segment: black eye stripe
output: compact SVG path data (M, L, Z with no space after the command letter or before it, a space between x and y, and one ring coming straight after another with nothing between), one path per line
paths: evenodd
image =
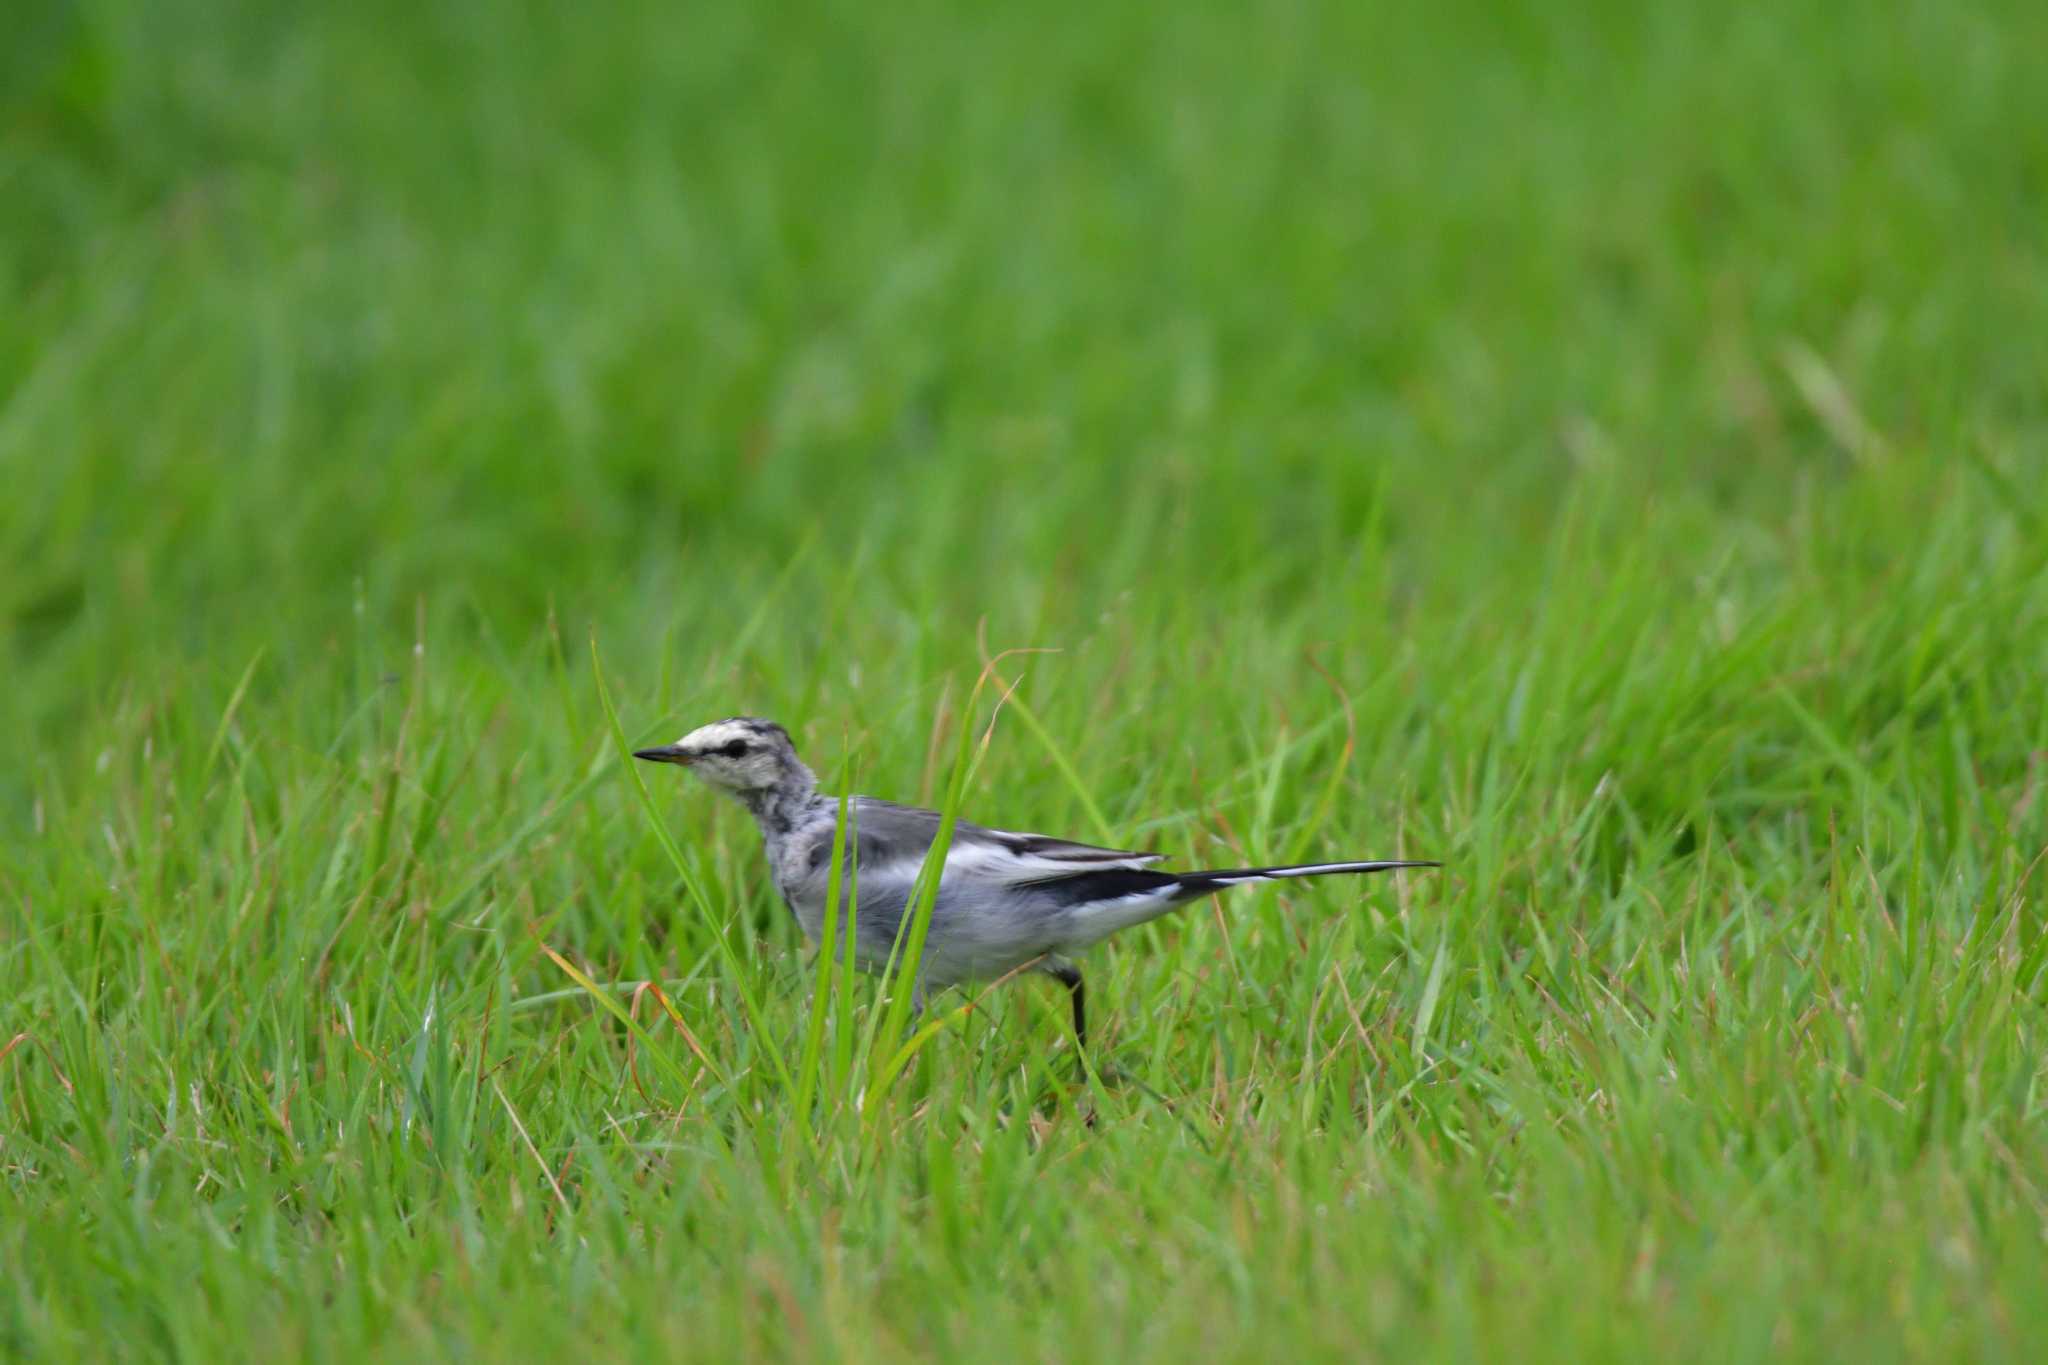
M750 747L746 741L741 739L735 739L722 746L720 752L729 757L738 757L744 755Z

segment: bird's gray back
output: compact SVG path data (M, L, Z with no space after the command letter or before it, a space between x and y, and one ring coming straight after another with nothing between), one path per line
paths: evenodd
M956 818L949 849L982 849L1015 857L1021 864L1043 862L1079 870L1092 867L1157 861L1162 855L1137 851L1111 849L1035 833L999 830ZM942 818L940 812L869 797L858 797L852 802L864 858L872 853L881 857L921 859L938 834Z

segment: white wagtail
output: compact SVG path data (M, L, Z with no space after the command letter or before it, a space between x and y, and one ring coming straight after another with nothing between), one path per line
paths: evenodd
M925 994L959 983L990 980L1028 966L1052 976L1070 991L1077 1044L1087 1041L1083 976L1068 955L1189 902L1239 884L1312 876L1441 866L1429 861L1352 861L1177 873L1152 869L1166 855L1106 849L1032 833L1008 832L957 820L949 843L913 991L913 1008L920 1008ZM667 746L637 750L636 759L684 765L746 806L762 829L774 884L813 944L822 932L839 802L821 793L782 725L741 716L708 724ZM855 962L870 972L886 969L919 873L942 820L937 812L863 796L851 798L846 839L857 892Z

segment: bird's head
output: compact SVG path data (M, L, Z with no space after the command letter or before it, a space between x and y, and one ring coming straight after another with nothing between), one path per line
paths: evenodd
M744 800L807 779L810 775L797 756L788 732L779 724L755 717L736 717L710 723L688 733L673 744L635 751L636 759L684 765L713 786Z

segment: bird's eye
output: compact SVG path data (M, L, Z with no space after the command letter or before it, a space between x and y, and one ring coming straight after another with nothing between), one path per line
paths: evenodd
M748 751L749 745L745 740L735 739L724 745L720 751L725 756L735 758L742 756Z

